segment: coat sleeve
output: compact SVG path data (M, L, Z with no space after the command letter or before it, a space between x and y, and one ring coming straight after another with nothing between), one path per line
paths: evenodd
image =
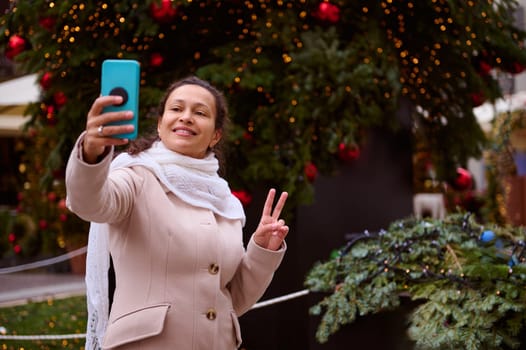
M84 220L102 223L111 223L120 221L130 213L134 202L135 195L141 183L137 176L133 176L132 170L127 168L115 170L110 173L110 166L113 155L113 149L99 162L95 164L88 164L82 160L82 141L84 134L82 134L77 141L70 155L66 169L66 188L67 196L66 201L69 209Z
M231 282L230 287L234 309L237 315L240 316L251 308L263 295L270 284L275 272L281 263L286 250L286 246L285 241L279 250L275 251L263 248L257 245L252 237L251 237L245 254Z

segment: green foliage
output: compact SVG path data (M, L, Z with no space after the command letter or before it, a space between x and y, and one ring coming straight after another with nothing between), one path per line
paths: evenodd
M492 349L517 348L520 343L519 333L524 329L526 319L526 275L524 229L491 225L485 226L480 224L468 213L454 213L442 220L408 218L394 222L386 229L374 234L366 232L355 237L332 258L327 261L316 263L306 277L305 284L311 291L324 293L325 297L310 310L313 315L322 315L316 336L322 344L343 325L353 322L357 317L393 309L399 307L401 298L409 297L418 304L410 314L408 334L415 343L415 349ZM482 239L484 231L494 232L494 237Z
M42 302L32 302L27 304L10 307L4 307L0 309L0 326L4 327L7 335L26 335L83 334L86 330L87 311L86 306L85 296L76 296L63 299L52 299ZM4 340L0 341L0 347L7 350L30 349L81 349L84 343L84 338L64 340Z

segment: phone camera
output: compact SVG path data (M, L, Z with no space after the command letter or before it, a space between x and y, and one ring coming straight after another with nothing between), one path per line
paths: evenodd
M120 87L115 87L110 91L109 95L116 96L120 96L123 98L122 103L116 104L114 105L116 106L120 106L125 104L128 100L128 94L126 90L124 88Z

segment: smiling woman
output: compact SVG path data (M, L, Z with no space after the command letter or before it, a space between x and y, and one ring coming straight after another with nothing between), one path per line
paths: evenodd
M86 348L121 349L152 348L187 349L235 349L242 343L238 317L250 309L265 292L286 251L285 238L289 230L280 216L288 194L283 192L275 205L276 189L270 189L257 227L245 249L243 242L244 211L240 202L232 193L227 182L219 174L220 145L228 118L225 96L207 82L191 76L175 83L169 87L159 106L157 133L137 139L126 152L113 159L114 146L127 144L128 140L111 137L131 130L132 126L123 124L109 126L99 132L100 126L111 122L131 120L131 111L104 112L104 107L121 102L119 97L103 96L96 99L88 113L86 128L77 141L69 160L66 175L69 208L85 221L92 221L89 237L86 278L89 317ZM114 281L108 281L108 271L113 263Z

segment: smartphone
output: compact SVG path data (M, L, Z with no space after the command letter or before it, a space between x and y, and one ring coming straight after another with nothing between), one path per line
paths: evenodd
M117 134L112 137L133 139L137 138L138 128L139 86L140 86L140 66L139 62L135 60L117 59L107 59L102 63L101 82L101 93L103 96L112 95L119 95L123 97L123 103L118 105L109 106L104 108L104 112L129 110L133 112L133 119L111 123L109 124L117 125L130 124L134 124L134 131L130 133Z

